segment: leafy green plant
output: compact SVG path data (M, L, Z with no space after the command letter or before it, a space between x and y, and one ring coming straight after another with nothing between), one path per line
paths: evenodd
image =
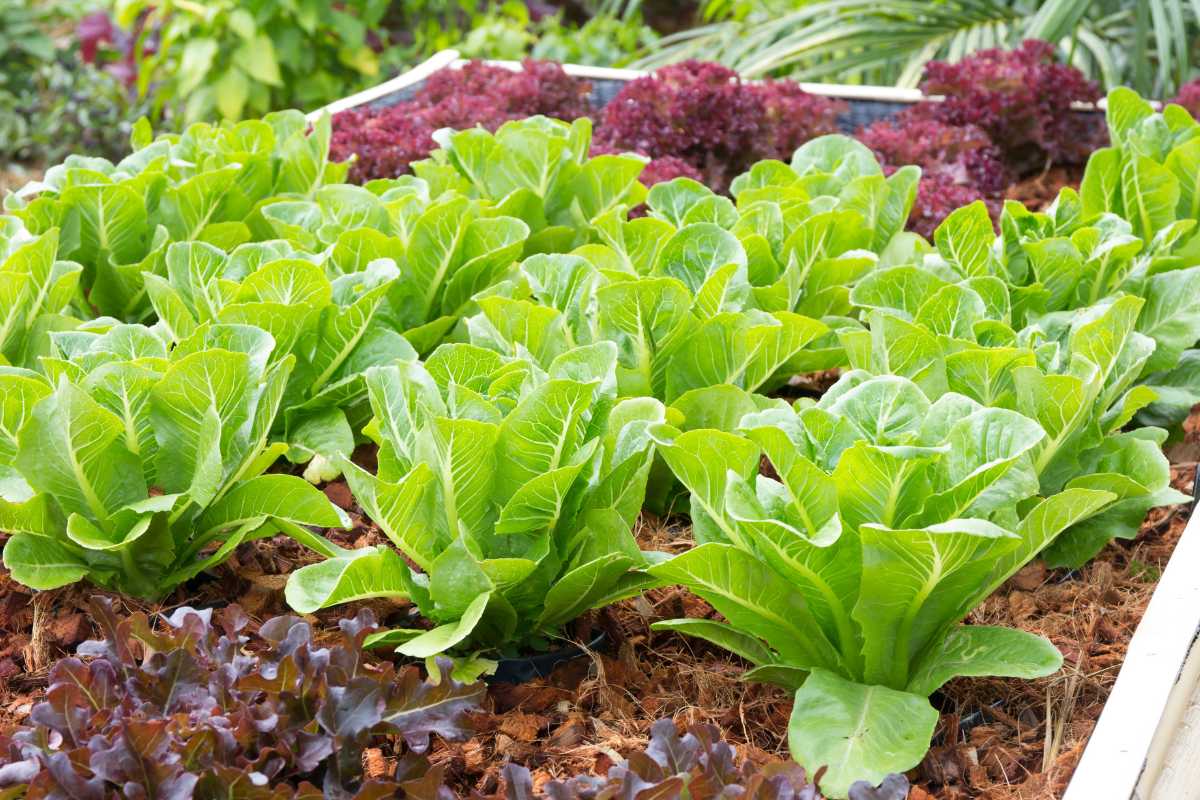
M1042 557L1052 566L1080 566L1098 552L1112 537L1133 538L1149 508L1181 502L1185 498L1170 487L1170 469L1160 450L1167 432L1151 427L1121 431L1156 395L1136 382L1155 350L1154 341L1136 329L1143 301L1128 295L1069 314L1043 317L1011 338L1004 322L988 319L984 307L987 286L998 288L991 278L974 278L954 284L925 286L932 296L910 318L901 311L876 310L869 316L871 334L851 334L847 346L852 365L875 373L886 372L911 378L931 399L947 391L958 392L988 406L1016 410L1038 421L1049 435L1034 460L1041 492L1045 497L1072 486L1103 488L1120 498L1107 513L1070 528L1051 544ZM864 290L895 288L894 298L914 290L916 273L900 268L878 274L876 283L861 285Z
M1063 331L1076 318L1089 314L1088 308L1129 296L1144 298L1135 329L1149 340L1147 347L1153 351L1143 362L1139 379L1144 397L1152 403L1138 411L1138 422L1169 427L1180 423L1200 397L1194 382L1189 380L1188 365L1195 360L1194 344L1200 337L1200 309L1194 297L1200 270L1192 266L1194 219L1173 217L1163 228L1139 235L1145 224L1093 206L1066 189L1049 213L1031 213L1015 204L1006 204L996 251L977 265L987 274L1001 276L1009 285L1014 325L1033 324L1048 332ZM945 230L938 231L946 247L957 247L973 240L968 230L979 226L979 209L962 209L946 220ZM1098 182L1119 176L1110 163L1096 161L1085 176L1086 193L1091 195ZM1125 173L1130 181L1140 181L1133 168Z
M75 53L61 49L52 60L37 63L30 74L30 84L21 95L8 95L0 89L0 163L11 162L37 166L58 163L71 154L117 159L128 151L128 143L136 120L151 111L148 104L132 96L118 78L81 61Z
M296 364L288 379L278 421L271 419L272 434L290 445L289 456L297 463L314 459L311 469L314 480L328 468L328 459L339 450L352 451L355 442L348 419L364 413L366 400L361 373L370 366L398 359L416 359L416 352L399 332L381 320L387 292L400 275L393 262L386 261L330 279L311 256L294 251L284 240L241 245L230 254L200 242L172 243L165 257L167 276L145 274L148 292L161 324L172 341L183 342L211 324L254 324L270 333L276 343L270 360L290 359Z
M1193 267L1198 241L1194 233L1200 217L1200 197L1196 189L1196 174L1200 166L1200 127L1182 107L1169 105L1159 114L1133 92L1120 89L1110 92L1108 117L1112 147L1097 151L1090 159L1080 194L1083 216L1109 222L1113 214L1129 222L1129 233L1141 239L1141 247L1127 257L1121 248L1134 249L1123 237L1091 233L1090 238L1101 242L1087 255L1088 238L1071 230L1072 240L1080 239L1088 268L1102 255L1103 270L1096 270L1109 285L1145 297L1147 302L1137 327L1157 342L1156 351L1144 369L1144 381L1160 396L1142 417L1148 421L1177 425L1200 397L1195 379L1196 343L1200 338L1200 306L1197 302L1200 268Z
M596 262L614 261L616 253L608 248L585 248L595 261L581 255L539 255L526 260L522 266L523 286L502 287L477 300L482 312L466 321L473 343L507 355L526 355L544 366L574 346L613 342L618 351L617 384L621 396L652 396L671 403L691 390L729 383L752 391L770 383L783 368L804 356L806 347L828 331L816 320L787 311L768 313L747 304L744 258L733 235L708 222L683 227L663 245L668 254L687 255L675 262L668 255L647 275L602 270Z
M505 275L524 248L531 229L521 220L452 191L445 192L437 183L405 177L399 179L371 181L366 188L343 185L325 187L310 200L281 201L263 206L262 214L276 234L313 253L329 253L324 262L326 272L339 281L347 275L379 268L390 259L400 278L388 293L390 319L422 353L430 352L470 305L473 296Z
M468 713L477 710L485 692L483 684L460 684L439 668L432 680L422 681L415 666L397 673L391 663L372 664L362 649L365 639L378 629L369 610L339 622L340 639L330 647L317 647L309 624L295 617L272 617L251 636L249 619L236 604L218 611L181 607L157 625L142 612L119 618L108 598L94 597L90 609L104 640L83 643L79 657L61 659L50 670L47 697L33 708L30 724L0 738L0 756L6 761L0 787L6 796L183 796L211 800L232 795L282 800L328 797L368 799L440 785L442 771L423 758L433 735L460 741L470 736ZM404 752L395 776L363 775L363 750L386 735L403 739Z
M781 9L761 1L730 16L665 37L633 65L648 68L692 58L720 61L750 78L785 72L800 80L833 80L884 85L916 86L926 63L935 59L954 60L979 50L1013 46L1034 37L1056 43L1064 58L1109 88L1125 84L1145 93L1167 96L1191 76L1190 44L1199 20L1195 6L1183 0L961 0L951 3L929 3L910 0L824 0Z
M647 190L637 180L648 159L633 155L604 155L588 158L591 142L591 121L584 117L569 123L538 116L503 124L493 133L479 128L439 132L440 148L427 160L413 163L414 174L434 185L445 183L492 203L498 212L522 219L533 233L526 252L562 252L587 241L585 234L589 221L612 211L618 214L641 203Z
M981 203L958 210L936 231L937 248L915 263L874 272L852 289L851 302L868 313L871 333L847 332L843 337L852 365L909 376L934 397L959 375L974 387L972 397L986 404L1021 410L1039 419L1054 434L1055 448L1045 450L1040 480L1044 491L1056 491L1092 469L1125 476L1108 486L1122 498L1112 512L1067 531L1043 554L1049 565L1079 567L1113 537L1132 538L1149 507L1180 501L1159 451L1167 432L1147 424L1179 422L1195 401L1193 345L1200 332L1189 285L1200 277L1176 252L1195 223L1190 220L1169 226L1147 246L1126 221L1109 212L1084 215L1079 196L1067 189L1050 212L1035 215L1011 203L1002 218L1002 236L996 239ZM1018 369L1033 363L1053 376L1047 397L1070 398L1070 414L1042 419L1017 402ZM1077 363L1081 350L1100 370L1095 376ZM1116 333L1106 341L1096 336L1103 324ZM889 340L906 342L904 348L889 352Z
M164 274L167 245L172 242L202 241L228 249L250 240L270 238L271 231L258 208L273 199L308 198L324 185L343 180L349 165L328 162L330 128L327 116L314 122L311 131L303 115L293 110L223 128L199 123L181 134L152 138L148 123L136 126L133 153L115 165L105 159L70 155L63 164L48 168L43 179L5 197L6 211L22 220L32 234L60 229L58 258L81 263L80 289L87 306L80 309L87 317L96 312L129 321L143 321L151 311L142 274Z
M396 72L442 50L453 47L463 39L479 6L478 0L408 0L402 3L390 3L382 24L392 33L391 46L380 61Z
M920 172L916 167L903 167L886 176L869 149L847 136L829 135L811 140L796 150L790 164L765 160L732 182L731 191L737 202L739 220L733 227L748 254L750 279L758 306L768 310L788 309L820 318L832 328L853 327L849 289L869 271L907 260L918 240L903 229L915 199ZM842 362L835 360L825 366L837 366Z
M60 12L63 8L51 9L30 5L7 4L0 12L3 23L0 27L0 63L5 67L3 80L27 78L37 62L49 61L54 58L55 44L47 28L53 13Z
M582 24L569 19L562 8L548 14L545 6L535 9L520 0L480 3L469 0L442 0L439 4L426 1L420 4L458 6L456 15L439 9L405 9L406 29L414 32L414 42L407 59L427 56L439 49L453 47L467 58L519 60L526 57L600 66L619 66L629 62L640 50L657 42L658 36L642 19L637 2L590 4Z
M298 362L286 394L279 434L291 445L289 457L298 462L311 460L310 477L334 477L330 462L335 453L352 451L355 433L369 418L362 375L368 368L398 359L411 360L431 349L458 320L475 292L503 276L520 251L529 230L518 219L481 215L477 205L458 195L431 204L424 182L410 180L374 183L379 195L358 187L340 185L321 188L312 200L285 200L262 206L263 219L284 239L241 245L228 254L203 242L175 243L166 250L166 277L148 274L144 277L154 309L176 341L188 337L197 326L212 321L253 323L270 331L280 345L276 355L294 354Z
M530 52L532 58L546 59L567 63L600 66L622 66L629 63L640 51L654 46L659 37L652 27L646 25L632 3L619 13L610 11L593 14L583 24L576 26L564 22L561 14L545 17L537 22L534 29L536 40Z
M367 431L380 444L377 476L343 459L342 467L356 500L400 550L386 546L335 552L324 562L297 570L289 579L286 592L289 604L301 613L367 596L409 597L436 628L392 632L400 653L425 658L447 650L511 649L514 645L542 643L583 611L634 594L649 582L642 571L654 558L638 549L630 529L641 508L653 452L645 429L665 419L663 405L646 397L615 402L616 349L603 343L564 352L544 372L534 364L463 344L442 345L425 363L409 362L368 370L366 381L375 416Z
M592 219L592 230L601 243L585 244L572 253L535 256L524 261L518 281L501 284L476 298L481 311L466 323L473 342L505 354L527 356L543 363L569 346L608 340L619 346L618 384L621 395L650 395L671 403L691 390L725 383L752 390L772 388L790 375L841 366L846 357L835 331L861 328L850 300L850 288L865 275L905 253L908 239L901 231L914 196L917 171L910 167L886 179L871 153L851 139L835 135L814 140L799 149L791 165L764 161L732 184L738 204L687 178L654 185L646 195L647 216L628 220L620 206Z
M57 259L59 229L53 228L40 236L32 237L14 217L0 217L0 339L0 365L33 365L37 356L47 348L49 332L64 325L64 315L75 299L82 266L76 263Z
M318 119L311 128L297 111L223 127L194 125L183 134L150 141L146 128L139 129L137 151L119 163L73 157L12 197L8 205L29 230L56 237L35 269L24 255L7 265L2 290L14 300L0 334L0 352L12 363L34 369L47 348L47 329L70 327L98 312L133 322L155 316L174 345L207 323L250 323L267 329L277 341L273 359L291 355L297 359L276 433L293 446L288 454L299 462L318 456L309 475L331 477L330 460L336 452L353 450L354 433L368 418L361 375L368 367L430 351L469 308L474 294L502 277L521 252L529 232L525 223L415 178L372 182L368 188L339 184L349 165L329 163L329 118ZM10 222L4 240L15 243L27 234Z
M379 56L369 40L369 34L377 31L390 3L385 0L355 0L334 4L312 0L291 0L287 2L219 0L203 3L180 0L115 0L116 23L139 33L133 50L140 96L153 95L155 104L188 122L219 118L235 120L289 107L314 108L350 94L379 78ZM154 47L146 46L153 35Z
M1167 466L1154 438L1116 433L1095 444L1094 402L1121 369L1121 343L1131 336L1130 308L1115 307L1072 332L1071 374L1049 374L1037 366L1033 350L1005 353L984 348L941 356L921 348L920 329L895 317L885 354L901 374L879 375L852 369L818 403L776 404L741 416L738 432L651 427L657 449L691 493L691 515L698 547L647 570L665 582L683 584L711 603L728 622L686 619L655 624L707 639L742 656L756 666L746 677L798 688L790 738L793 755L804 765L834 764L822 785L837 796L853 779L909 769L924 755L938 715L924 698L954 676L999 674L1033 677L1056 671L1062 659L1047 641L1017 630L958 624L967 613L1065 531L1089 525L1106 531L1130 501L1178 502L1177 493L1144 491ZM1013 410L980 396L982 389L1007 388ZM1070 476L1055 481L1056 467L1070 462ZM759 474L763 454L778 478ZM886 319L872 319L872 337L889 325Z
M118 163L75 156L8 200L0 241L0 528L10 535L3 557L16 578L40 589L83 580L156 598L255 536L284 532L327 558L291 575L285 595L300 612L372 597L407 597L432 625L371 636L414 658L456 652L463 674L486 668L484 656L543 646L579 613L667 581L686 585L710 601L728 621L674 620L660 626L707 638L756 664L750 676L798 689L791 748L805 765L840 764L825 781L836 795L854 779L908 768L924 754L936 715L925 697L956 674L1045 675L1060 663L1050 644L1023 632L959 624L975 605L1039 552L1053 565L1078 565L1115 536L1132 536L1150 507L1178 502L1154 420L1174 421L1195 393L1200 315L1194 201L1196 123L1176 106L1157 114L1131 93L1109 97L1113 147L1093 155L1083 186L1041 213L1008 204L997 232L981 203L954 211L928 241L904 230L920 175L914 167L885 173L867 147L839 135L810 140L787 163L765 160L731 182L729 198L687 178L643 186L644 158L619 153L590 158L590 123L531 118L498 128L440 132L442 147L405 177L345 186L346 165L329 161L329 123L292 112L152 139L145 123L135 129L135 153ZM688 491L697 548L672 558L640 551L630 529L648 498L658 455ZM268 471L283 455L309 464L312 481L343 471L360 507L396 545L345 551L307 528L343 525L346 517L300 477ZM823 399L789 404L760 395L798 372L850 367ZM379 446L376 474L349 460L361 433Z
M111 156L125 149L131 127L141 109L118 79L83 62L74 48L62 45L62 31L85 14L87 4L74 0L48 0L36 3L8 2L0 6L0 167L15 164L39 166L59 161L72 151L98 156Z
M942 294L960 304L954 330L939 328L935 332L998 345L1013 344L1031 325L1045 341L1062 343L1064 332L1102 306L1128 296L1143 298L1134 329L1145 339L1139 349L1153 351L1140 361L1138 422L1145 424L1177 425L1200 398L1194 381L1195 345L1200 338L1200 307L1197 290L1200 268L1193 266L1197 244L1195 229L1200 210L1191 197L1195 170L1188 160L1200 151L1200 128L1182 108L1170 105L1160 115L1129 90L1115 90L1108 99L1112 146L1096 151L1089 161L1080 192L1065 188L1047 212L1031 212L1018 202L1005 203L996 237L985 205L979 202L956 210L935 230L933 247L913 239L914 249L896 269L878 269L853 289L849 302L861 309L885 309L910 321L920 314L929 318L942 301L932 301L922 310L924 298Z
M228 557L240 542L282 530L310 539L298 526L345 527L349 520L324 495L298 476L265 473L287 447L271 443L269 434L295 361L291 356L271 363L274 340L266 331L246 325L207 325L172 349L155 329L97 321L79 329L50 335L55 354L44 360L47 375L6 367L0 376L4 399L0 424L0 527L12 534L3 551L4 563L17 581L44 590L86 580L153 600Z

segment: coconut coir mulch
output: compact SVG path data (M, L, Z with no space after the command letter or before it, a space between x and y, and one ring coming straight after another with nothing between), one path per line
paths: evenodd
M915 784L909 800L1050 800L1061 796L1114 682L1129 641L1187 520L1186 506L1152 511L1135 540L1111 543L1098 558L1078 572L1048 570L1036 562L1025 568L971 615L971 622L1015 626L1047 635L1064 653L1064 670L1042 680L965 678L952 681L933 700L943 712L929 756L909 775ZM532 769L536 784L583 771L603 772L629 751L645 746L652 721L669 715L678 723L715 722L746 757L761 763L787 757L786 730L791 701L785 690L738 680L745 665L715 647L668 632L650 632L653 620L712 614L705 602L668 587L587 616L573 632L576 641L588 641L597 630L606 631L609 647L561 666L549 677L521 685L492 685L474 738L464 744L438 744L432 756L461 791L497 792L501 765L510 760ZM34 594L14 583L0 569L0 731L23 722L44 688L48 665L96 634L86 614L86 599L95 589L76 587ZM222 605L234 598L258 621L287 610L281 596L287 573L314 558L283 537L245 544L226 566L154 608L118 597L119 607L164 611L179 605ZM689 530L677 521L645 517L637 530L644 547L677 552L689 546ZM1200 414L1193 414L1185 443L1170 450L1175 486L1190 493L1200 445ZM413 610L402 602L372 601L371 605L385 625L413 625ZM357 517L355 530L335 534L342 546L363 546L384 541L378 531ZM384 748L367 752L367 770L381 774L388 770L393 754ZM346 606L316 615L317 630L332 631L336 619L357 609ZM325 488L333 501L355 512L344 483Z

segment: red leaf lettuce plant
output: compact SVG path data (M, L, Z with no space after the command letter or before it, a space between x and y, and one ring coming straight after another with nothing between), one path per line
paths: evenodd
M567 800L616 797L695 798L740 798L747 800L821 800L818 785L823 770L819 771L811 783L804 769L793 763L770 764L760 769L747 760L738 765L736 750L720 738L720 731L712 725L695 725L680 737L672 720L662 719L652 725L650 742L645 750L632 754L627 761L612 767L605 776L575 776L566 780L548 781L542 793L535 794L529 770L509 763L504 770L506 800L532 800L537 797ZM903 775L891 774L877 788L859 780L849 791L849 800L905 800L910 785Z
M50 671L47 699L32 708L31 725L0 741L0 795L21 787L27 797L285 798L301 797L378 798L423 788L422 796L442 797L441 775L421 758L432 735L461 740L469 735L464 712L476 709L484 693L482 684L463 685L444 674L435 681L422 681L415 667L396 674L392 664L367 665L361 643L376 627L370 611L340 622L341 642L329 648L316 646L309 624L296 617L281 616L264 623L256 637L248 636L248 618L236 605L217 612L180 607L156 630L142 612L119 620L108 599L96 597L91 609L106 638L81 644L80 657L60 660ZM376 735L397 735L407 748L394 780L366 780L361 767L362 751Z
M651 75L631 81L609 102L597 127L596 141L607 147L637 152L651 158L678 157L701 171L709 188L725 192L731 180L759 160L788 158L802 143L824 134L836 132L840 103L806 93L791 81L742 82L735 72L712 62L688 61L663 68Z
M939 223L955 209L981 198L987 202L993 219L998 218L1003 192L1015 179L1041 171L1051 164L1081 164L1092 151L1106 143L1101 119L1070 111L1073 102L1094 102L1100 97L1098 87L1072 66L1055 63L1052 45L1031 39L1014 50L987 49L954 63L934 61L928 65L921 88L927 95L941 95L941 102L921 102L894 118L865 127L857 135L890 169L911 163L922 167L923 175L909 228L929 238Z
M921 89L928 95L944 95L944 102L927 106L930 116L952 125L975 125L985 131L1005 155L1006 161L1020 172L1038 168L1047 163L1081 163L1102 142L1103 126L1083 115L1069 113L1073 102L1095 102L1101 97L1100 88L1072 66L1055 63L1053 45L1039 40L1028 40L1012 51L997 49L984 50L956 63L932 62L927 66Z
M434 73L412 99L381 109L365 108L345 111L335 117L331 151L337 161L357 155L349 177L355 182L408 174L410 163L427 157L436 147L432 133L442 128L463 129L479 125L492 132L505 122L543 114L568 121L588 114L591 84L568 76L557 63L525 59L519 72L472 61L459 70L447 69Z

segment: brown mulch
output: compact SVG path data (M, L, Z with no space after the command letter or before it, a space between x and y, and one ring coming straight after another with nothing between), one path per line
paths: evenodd
M1051 204L1058 196L1061 189L1068 187L1078 189L1082 180L1085 164L1048 167L1044 172L1020 179L1008 187L1004 194L1004 199L1019 201L1032 210L1042 210Z
M933 699L943 712L930 754L912 773L912 800L1050 800L1061 796L1119 670L1126 647L1186 521L1186 506L1152 512L1135 540L1112 543L1084 569L1071 573L1031 563L970 616L972 622L1015 626L1047 635L1065 654L1064 670L1052 677L1035 681L990 678L956 679ZM486 711L476 716L477 735L464 744L437 743L431 757L461 791L497 792L500 769L507 760L528 765L536 784L582 771L602 772L632 750L646 746L650 723L666 715L681 723L716 723L740 752L759 764L787 757L786 734L791 699L784 689L740 681L744 663L707 643L648 628L657 619L712 614L706 603L676 588L655 590L582 619L571 633L580 642L604 630L609 646L561 666L551 677L516 686L496 684L489 691ZM14 583L0 569L0 731L24 722L44 688L48 664L96 634L86 614L86 600L96 590L80 586L35 595ZM119 608L167 611L179 605L221 605L234 598L258 621L286 611L281 591L288 572L317 558L283 536L244 544L226 566L155 607L121 597ZM690 531L678 522L645 516L636 532L644 547L677 552L690 545ZM1190 493L1200 442L1200 413L1189 420L1187 441L1170 449L1175 486ZM341 482L325 487L333 502L350 506L356 528L331 535L340 545L358 547L385 542L379 531L356 514ZM370 603L383 624L413 626L415 611L403 602L377 600ZM332 638L336 619L356 612L358 605L324 611L313 618L319 631ZM385 747L366 754L372 774L387 770L395 755Z
M1077 573L1047 569L1038 562L1031 563L971 614L970 622L1018 627L1048 636L1064 654L1064 667L1058 674L1039 680L988 678L956 679L943 690L940 705L943 713L933 747L915 775L932 796L949 800L1055 800L1065 790L1120 669L1128 644L1165 566L1187 522L1188 508L1184 506L1152 511L1135 540L1110 543L1100 555ZM1173 467L1174 485L1190 494L1195 467L1195 463Z

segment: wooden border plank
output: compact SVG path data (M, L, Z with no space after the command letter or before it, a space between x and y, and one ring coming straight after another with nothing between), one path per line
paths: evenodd
M448 49L440 51L414 68L376 86L329 104L308 114L310 121L323 113L333 114L371 102L398 90L413 86L443 68L461 69L467 62L456 50ZM807 93L837 99L914 104L921 101L941 102L943 98L937 95L925 95L919 89L869 85L797 82L799 86ZM648 75L650 71L630 69L588 66L565 63L561 65L568 75L591 80L629 81ZM1097 104L1072 102L1071 109L1078 111L1105 110L1107 102L1102 98ZM516 71L521 70L521 62L510 60L486 60L490 65ZM1151 101L1157 109L1162 103Z
M1166 567L1130 643L1122 668L1065 794L1063 800L1154 798L1155 786L1165 767L1194 693L1200 686L1200 647L1196 647L1200 626L1200 518L1193 513Z
M424 80L433 74L459 61L459 53L454 50L442 50L412 69L373 87L333 102L323 107L310 112L307 116L310 121L325 113L332 115L373 101L399 90L407 88Z

